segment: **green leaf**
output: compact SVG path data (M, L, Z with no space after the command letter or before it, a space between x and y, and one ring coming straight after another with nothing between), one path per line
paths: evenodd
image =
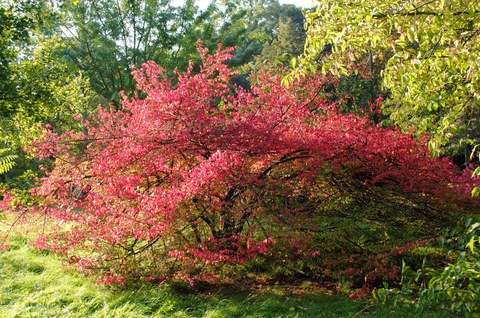
M475 187L472 191L472 196L478 196L480 193L480 189L479 187ZM474 175L478 175L478 171L477 173ZM479 168L475 169L476 170Z
M294 68L296 68L298 64L298 62L297 58L292 58L291 62L291 66Z
M18 157L17 155L13 154L8 154L9 150L8 148L6 149L0 149L0 175L5 173L11 170L15 165L15 161Z
M476 238L475 236L471 238L469 242L469 243L465 246L469 248L472 253L474 253L475 249L475 244Z

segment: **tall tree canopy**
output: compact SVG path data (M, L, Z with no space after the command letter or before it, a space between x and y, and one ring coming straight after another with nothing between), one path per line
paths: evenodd
M184 5L179 7L173 6L170 0L159 1L127 0L81 1L65 0L57 10L63 15L62 28L57 29L63 33L67 55L91 80L92 86L102 97L118 101L120 89L130 93L134 87L134 81L130 74L131 68L149 60L162 62L166 70L172 71L176 68L187 69L189 59L200 60L195 48L196 40L201 39L208 48L215 48L217 43L222 43L227 47L236 47L234 58L229 62L230 66L241 67L252 61L255 55L260 54L263 47L274 39L280 18L288 18L295 22L296 26L303 25L303 17L300 9L293 6L281 6L277 0L225 1L214 2L201 12L193 0L186 1ZM298 40L303 41L303 35Z
M6 102L14 98L15 86L11 80L12 71L11 69L12 65L16 60L18 52L20 47L28 42L30 35L30 31L34 26L34 22L32 18L26 14L25 10L22 9L20 5L11 5L9 6L2 2L0 5L0 115L3 116L10 114L12 110L11 105Z
M320 68L324 71L341 72L348 61L357 59L362 54L371 54L372 59L385 59L386 64L383 73L383 83L390 92L390 97L383 110L407 131L414 129L421 133L427 132L435 136L430 145L432 150L436 150L454 134L467 143L478 143L479 139L480 79L479 71L480 63L480 2L470 0L433 1L419 0L373 0L336 1L326 0L318 3L316 10L307 14L307 29L308 33L304 58L300 60L300 68L295 71L297 75ZM332 45L332 54L324 54L327 45Z
M44 82L45 77L39 81L28 82L25 77L25 69L21 65L29 62L30 58L34 59L31 53L38 33L46 31L52 16L45 2L33 0L29 1L19 0L21 1L0 1L0 175L11 169L15 164L14 159L20 158L18 146L25 135L20 132L32 129L32 122L27 119L37 116L44 118L51 114L50 110L44 107L37 107L26 103L27 100L31 102L42 97L22 88L27 84L37 92L43 89L34 86L40 82L44 88L51 83ZM48 67L43 71L37 68L37 75L48 73ZM39 104L45 102L50 103L44 98ZM50 74L53 78L59 74ZM41 113L47 110L47 114Z
M296 29L300 25L303 31L303 15L301 9L292 5L280 5L278 0L238 0L234 1L220 1L218 8L220 14L220 26L216 40L228 47L236 47L234 54L234 58L229 62L231 66L241 66L253 61L255 56L261 54L263 48L274 40L278 36L280 21L288 19L292 20ZM298 40L302 40L302 35L300 35Z
M303 12L298 8L293 5L283 5L280 17L279 17L273 40L264 45L261 53L255 57L256 63L259 67L265 65L265 62L270 62L274 64L280 63L286 66L289 65L291 59L298 56L303 52L306 35L306 32L304 28L304 19Z
M113 95L121 90L130 91L135 87L130 74L132 66L149 60L161 60L171 62L175 46L178 41L178 31L187 22L179 16L177 8L171 6L170 1L152 1L132 0L118 1L114 0L94 1L67 1L62 2L60 9L63 15L63 28L69 56L91 79L93 88L105 98L110 99L119 99ZM192 5L191 1L187 1L187 5Z

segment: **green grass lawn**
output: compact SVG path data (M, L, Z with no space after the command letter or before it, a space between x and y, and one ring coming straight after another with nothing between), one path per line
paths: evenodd
M166 285L160 286L144 285L138 288L117 290L95 283L92 279L84 277L78 273L62 269L61 263L54 254L37 250L26 243L25 239L14 236L11 249L0 252L0 317L140 317L319 317L450 317L447 313L430 308L422 308L413 304L383 305L357 300L353 301L344 295L331 295L308 292L302 297L294 295L274 286L266 288L262 291L249 291L245 289L227 289L198 293L188 293Z

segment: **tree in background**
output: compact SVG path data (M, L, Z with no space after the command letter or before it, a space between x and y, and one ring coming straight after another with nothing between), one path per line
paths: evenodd
M286 67L288 67L292 58L300 56L303 52L306 36L306 32L304 28L304 19L303 12L298 8L292 5L285 5L281 7L282 9L282 13L278 21L273 40L265 44L262 49L261 54L255 56L255 64L259 66L265 65L265 63L280 64Z
M244 1L223 1L220 10L222 13L223 19L219 34L218 41L228 47L232 46L237 48L234 54L234 58L229 62L232 67L241 66L253 61L254 57L262 53L262 49L277 38L278 42L280 20L287 24L289 19L294 25L294 29L290 30L299 38L290 38L295 41L289 45L297 47L293 50L298 50L297 44L303 49L303 15L301 9L292 5L280 5L278 0L266 0ZM284 51L280 54L289 53L294 53L289 51ZM280 38L288 35L282 34ZM288 50L294 49L290 46ZM287 45L283 41L283 45Z
M480 44L478 40L480 29L480 4L476 1L453 0L415 1L328 1L320 1L316 10L307 14L307 38L305 54L293 76L297 76L320 68L325 72L330 71L340 73L345 71L345 64L366 54L375 59L384 60L383 83L390 95L384 106L384 112L406 131L415 130L418 134L427 133L433 136L429 147L438 154L441 146L450 140L458 145L462 143L472 145L478 143L479 92L480 82L479 70L480 62ZM332 54L325 54L326 46L331 46Z
M178 14L178 10L170 5L170 1L115 0L95 1L63 1L58 11L63 15L62 25L63 37L66 42L66 52L73 63L89 77L93 89L106 99L119 101L118 92L122 90L129 92L135 87L130 74L131 67L149 60L161 60L175 65L174 56L179 34L184 24L188 22L188 17L183 18ZM188 1L186 6L191 6L193 1Z
M40 111L34 107L29 112L24 109L26 99L32 99L37 96L27 96L21 91L18 79L19 64L28 59L31 48L35 42L35 35L43 30L49 23L51 16L46 8L46 4L42 1L18 1L14 2L0 2L0 127L1 169L2 179L9 180L11 176L3 174L15 167L23 166L25 162L24 154L19 148L22 144L20 140L25 139L27 135L18 131L32 129L30 122L25 125L25 121L17 121L19 116L28 117Z
M268 43L264 46L260 55L255 56L257 63L260 64L267 62L277 63L288 66L292 58L300 55L303 51L303 47L305 39L305 34L304 30L299 28L290 18L281 18L278 25L278 30L275 39L270 43Z
M19 16L14 7L1 5L0 8L0 119L3 124L5 117L9 116L12 112L12 105L7 102L13 98L12 93L15 89L11 76L12 75L11 66L15 59L17 54L16 46L28 41L29 36L28 32L31 26L32 21L28 18L24 16ZM0 175L11 169L15 164L16 155L11 154L8 144L2 143L0 150Z
M90 87L88 79L71 63L67 63L62 54L63 46L59 37L37 38L35 47L30 58L19 61L12 67L11 81L15 84L15 91L7 102L12 111L8 116L4 116L1 124L2 134L0 141L9 146L16 157L16 169L1 177L12 186L17 186L15 179L25 173L30 174L37 172L39 162L21 150L30 146L31 142L41 137L42 133L41 125L48 125L55 131L59 133L72 130L87 134L86 127L86 121L90 114L95 112L98 104L102 102ZM81 121L75 120L76 116L83 119Z
M40 136L21 130L40 124L49 124L55 131L62 132L74 129L78 122L72 118L77 115L86 119L96 108L102 100L96 97L89 85L89 81L75 65L67 60L63 54L65 45L61 43L62 39L56 36L48 38L39 38L30 58L19 62L15 67L12 79L16 86L17 97L15 101L16 114L12 116L13 125L11 134L20 139L29 136L29 140L17 140L16 143L25 147L32 141ZM76 130L81 131L78 126Z
M261 0L249 1L240 0L236 1L220 1L216 14L218 18L218 31L213 43L222 43L227 47L235 47L234 56L229 62L230 67L242 70L240 74L232 78L232 83L246 87L250 86L247 80L249 72L257 72L265 63L267 59L269 63L274 63L278 60L286 61L289 55L294 55L303 50L304 40L304 19L301 9L292 5L280 5L277 0ZM283 23L291 23L287 21L294 23L294 28L289 33L294 32L293 36L284 32ZM295 40L291 44L285 44L288 40ZM278 30L282 26L283 30Z
M16 98L16 84L12 78L13 71L12 69L19 61L28 57L27 52L33 44L32 41L37 33L45 31L51 22L52 14L48 9L48 5L43 1L34 1L36 0L22 1L11 2L7 1L0 2L0 117L9 116L15 111L10 102Z
M150 60L162 62L166 69L172 72L176 68L186 70L190 59L200 60L195 48L196 41L201 38L206 46L213 49L218 43L222 43L227 47L236 47L234 58L229 62L231 67L243 67L253 60L255 55L260 54L264 45L271 42L274 38L280 18L295 21L297 30L303 23L303 17L300 9L290 5L281 6L277 0L235 1L214 2L203 11L199 11L194 0L190 0L180 7L173 7L169 1L152 1L128 0L121 1L108 0L104 1L63 1L58 10L63 17L61 30L66 44L66 53L76 66L90 78L93 89L106 99L119 100L118 91L123 90L128 93L134 89L134 83L130 73L131 67ZM296 39L295 46L303 47L303 35Z
M0 127L1 131L0 142L6 155L3 159L9 169L2 169L2 181L12 187L33 184L33 178L38 172L38 161L31 157L21 149L29 146L32 141L42 136L40 125L50 125L55 131L62 132L73 130L82 131L83 127L73 117L77 115L85 119L100 101L91 90L88 78L82 75L78 68L66 59L63 53L65 47L59 37L55 35L55 30L58 26L50 2L38 1L19 1L9 7L2 7L2 45L4 49L1 55L3 77L0 81L1 90L0 107ZM21 176L28 176L29 181Z

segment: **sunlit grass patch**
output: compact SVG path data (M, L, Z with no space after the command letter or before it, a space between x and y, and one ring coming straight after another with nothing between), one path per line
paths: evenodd
M281 286L258 287L254 290L240 287L218 288L197 292L193 289L182 289L172 285L157 286L146 284L118 289L96 284L93 279L84 276L74 271L66 269L56 255L50 252L40 251L27 244L25 237L13 236L11 244L11 249L0 251L0 317L16 318L33 317L70 317L74 318L87 317L124 317L128 318L147 317L195 317L214 318L247 317L352 317L356 316L383 317L449 317L447 313L437 312L433 309L417 307L413 304L385 305L375 304L360 300L352 301L345 295L331 295L315 292L309 287L305 293L295 293ZM295 288L300 289L310 284L303 284Z

